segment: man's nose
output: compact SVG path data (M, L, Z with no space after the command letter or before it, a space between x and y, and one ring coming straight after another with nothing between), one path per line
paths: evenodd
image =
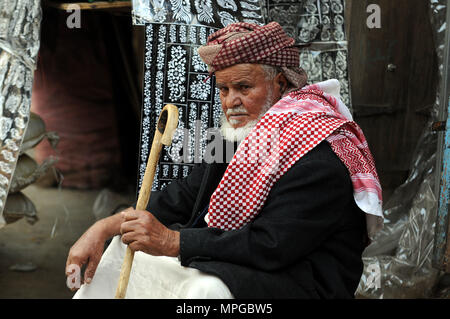
M226 101L225 102L226 108L233 108L238 107L243 104L242 103L241 99L239 94L233 90L230 90L227 95L226 97Z

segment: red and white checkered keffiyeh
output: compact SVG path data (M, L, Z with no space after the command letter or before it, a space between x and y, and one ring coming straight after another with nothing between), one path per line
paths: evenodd
M241 142L222 179L211 198L206 219L209 227L216 227L227 231L239 229L253 220L261 210L272 187L300 158L324 140L328 141L334 151L348 169L354 188L354 197L357 204L366 214L369 238L382 227L382 192L372 155L362 131L353 120L349 111L339 98L339 82L334 79L317 84L308 86L290 93L273 106L261 119L247 137Z
M307 81L307 75L305 71L299 67L299 51L295 44L295 40L287 35L281 26L276 22L272 22L266 25L262 26L255 24L240 22L228 25L212 34L208 37L207 44L198 48L197 51L202 60L207 64L211 74L215 72L234 65L246 63L264 64L280 68L287 79L294 87L303 87Z
M239 63L253 63L266 64L276 66L299 66L299 50L294 46L295 40L287 35L279 24L275 21L263 26L242 22L231 24L209 36L206 45L197 50L203 60L210 68L210 72L214 72Z

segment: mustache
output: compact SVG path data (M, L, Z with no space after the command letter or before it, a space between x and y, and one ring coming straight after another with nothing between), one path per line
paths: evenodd
M274 91L270 90L262 107L261 113L260 116L261 117L274 105L273 98L273 92ZM226 109L226 115L229 116L235 114L248 114L248 112L245 107L242 104L236 107Z
M226 115L241 114L247 114L247 110L241 105L240 106L233 108L227 109L226 114Z

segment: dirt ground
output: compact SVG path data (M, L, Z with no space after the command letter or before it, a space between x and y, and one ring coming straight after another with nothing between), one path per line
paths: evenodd
M70 298L75 294L66 287L66 278L64 272L67 255L71 246L88 227L96 221L96 217L93 212L93 203L99 203L99 194L108 195L101 197L105 200L112 195L105 190L81 190L50 188L45 188L35 185L31 185L22 192L31 199L35 205L38 213L39 221L31 226L24 218L0 229L0 288L0 298ZM24 273L16 268L28 268Z

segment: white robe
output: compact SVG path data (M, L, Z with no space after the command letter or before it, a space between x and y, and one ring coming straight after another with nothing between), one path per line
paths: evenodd
M141 252L136 252L127 289L126 298L134 299L229 299L233 297L227 286L217 276L206 274L196 269L182 266L177 258L164 256L154 256ZM73 299L105 299L114 298L122 264L127 246L121 242L120 236L116 236L105 251L98 266L95 274L90 284L83 284L74 296Z

